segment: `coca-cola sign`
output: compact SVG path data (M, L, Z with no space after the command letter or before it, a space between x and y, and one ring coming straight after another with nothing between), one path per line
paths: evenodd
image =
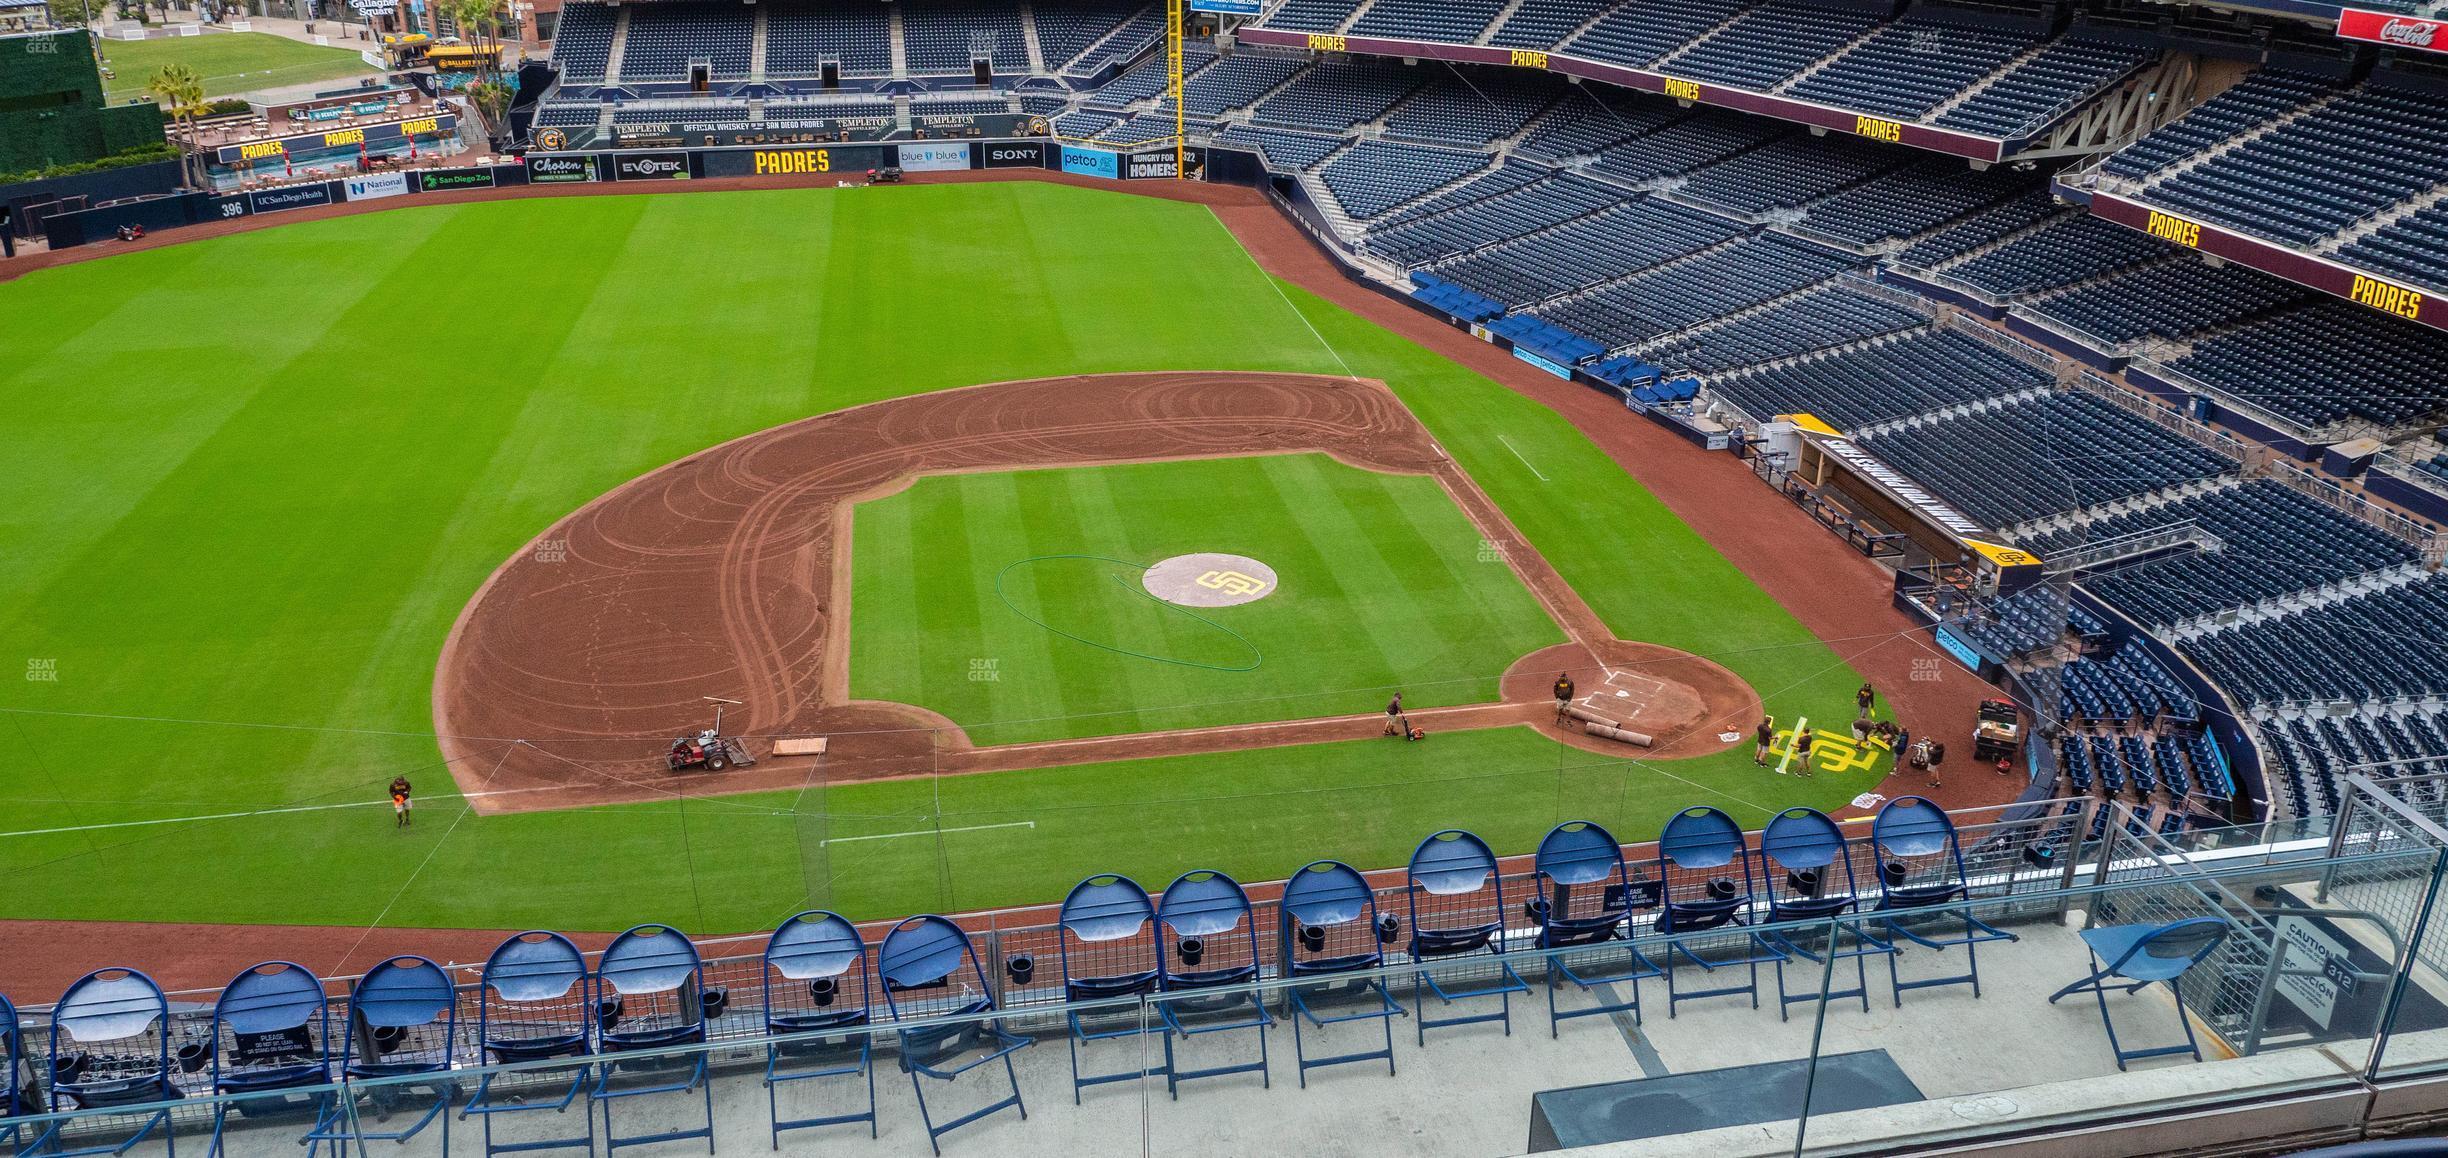
M2448 53L2448 37L2443 37L2443 21L2410 17L2399 14L2346 9L2341 11L2337 34L2341 37L2401 48Z

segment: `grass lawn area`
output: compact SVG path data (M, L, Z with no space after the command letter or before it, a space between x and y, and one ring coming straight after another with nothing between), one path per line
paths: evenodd
M1594 811L1631 839L1683 802L1717 802L1754 821L1771 805L1843 800L1872 774L1795 781L1759 771L1742 755L1666 763L1603 762L1523 732L1263 753L501 818L466 816L432 739L431 676L452 620L492 568L554 521L618 483L733 437L873 399L977 383L1072 373L1201 369L1343 372L1384 379L1619 635L1714 655L1763 693L1779 716L1841 717L1858 677L1563 419L1491 381L1263 274L1205 208L1090 189L1016 183L559 198L414 208L281 227L40 271L0 286L0 316L40 319L0 344L0 588L0 669L0 727L20 757L0 766L0 917L590 927L669 919L706 932L769 925L812 896L863 916L1045 899L1099 868L1159 876L1185 861L1276 877L1319 855L1389 865L1441 823L1477 826L1502 853L1526 852L1543 826ZM435 278L488 289L465 324L433 329ZM380 791L400 771L417 781L420 824L395 834ZM944 833L831 845L834 834L932 833ZM403 327L453 335L448 342L402 343ZM280 302L232 323L232 303Z
M198 36L158 38L137 42L101 40L103 56L115 76L105 81L106 97L115 104L140 95L158 68L174 62L187 64L203 76L207 97L227 96L263 89L353 77L377 71L368 67L353 48L323 47L265 33L209 32Z
M1373 711L1396 686L1416 708L1494 700L1500 673L1522 655L1565 638L1507 566L1478 557L1478 532L1433 478L1373 473L1316 454L929 477L855 512L852 694L927 706L966 726L975 743L996 744ZM1277 588L1253 603L1189 612L1146 595L1138 566L1197 551L1253 557L1276 571Z

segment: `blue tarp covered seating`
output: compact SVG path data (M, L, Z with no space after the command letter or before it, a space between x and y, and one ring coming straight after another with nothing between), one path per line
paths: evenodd
M1259 979L1258 939L1251 904L1243 888L1227 875L1202 868L1185 873L1164 889L1157 907L1161 999L1158 1012L1170 1032L1187 1038L1239 1030L1255 1030L1258 1044L1257 1061L1184 1069L1177 1055L1168 1054L1168 1092L1177 1099L1179 1082L1193 1078L1255 1072L1262 1076L1262 1086L1271 1087L1266 1031L1274 1021L1256 992L1231 989Z
M1409 953L1415 962L1440 966L1420 971L1414 983L1415 1023L1419 1044L1425 1045L1425 1029L1497 1021L1510 1036L1510 996L1529 992L1526 984L1514 968L1500 957L1506 913L1502 880L1493 851L1475 835L1459 830L1443 830L1423 840L1409 861L1407 898L1412 934ZM1496 1011L1455 1014L1431 1020L1424 1002L1432 994L1447 1006L1464 999L1494 997L1499 1004ZM1473 955L1489 958L1484 970L1462 968Z
M2016 936L1987 924L1973 915L1957 831L1947 814L1927 798L1908 796L1889 801L1872 820L1872 845L1878 859L1882 896L1877 908L1891 937L1939 950L1958 946L1965 949L1967 970L1963 974L1910 981L1901 979L1897 953L1889 957L1898 1008L1904 990L1970 983L1977 998L1980 992L1976 945L1986 942L2019 940Z
M705 1043L708 1011L724 1007L728 994L704 987L701 959L692 941L667 925L641 925L621 933L605 950L597 966L599 1044L604 1052L659 1050ZM697 1049L683 1054L607 1060L599 1067L593 1096L603 1109L607 1155L622 1145L702 1138L713 1152L712 1112L707 1053ZM613 1106L618 1100L655 1094L701 1092L704 1106L704 1127L676 1129L623 1138L614 1127Z
M1400 936L1390 920L1380 921L1373 890L1358 871L1341 862L1328 860L1309 863L1287 880L1280 903L1280 942L1285 948L1289 977L1295 980L1315 979L1288 989L1301 1085L1309 1068L1383 1059L1394 1073L1390 1019L1404 1013L1376 971L1385 963L1384 947ZM1383 1047L1308 1058L1303 1033L1304 1022L1322 1031L1329 1025L1374 1021L1382 1027Z
M815 1034L823 1036L768 1045L765 1078L769 1096L769 1121L775 1149L783 1131L864 1121L877 1136L871 1033L873 989L868 953L855 925L839 914L818 910L793 915L769 939L763 956L763 1006L769 1036ZM787 1082L850 1076L864 1077L868 1102L864 1111L785 1120L779 1112L780 1088Z
M52 1158L99 1154L123 1154L159 1129L168 1154L175 1158L175 1138L165 1103L182 1097L171 1073L169 1010L166 997L149 976L130 970L111 968L89 973L71 985L53 1007L49 1048L53 1098L56 1110L101 1110L129 1106L134 1131L122 1141L98 1143L78 1149L59 1149L64 1120L54 1120L25 1150Z
M33 1082L26 1080L31 1064L25 1052L21 1025L15 1008L4 995L0 995L0 1068L0 1095L0 1139L12 1144L20 1143L23 1124L16 1120L20 1115L41 1113L37 1092Z
M1066 1003L1116 1002L1108 1008L1071 1009L1066 1014L1076 1105L1085 1086L1141 1079L1170 1072L1171 1034L1147 1005L1117 999L1148 997L1159 989L1162 951L1158 941L1154 905L1145 890L1127 877L1104 873L1082 881L1068 894L1059 911L1057 932ZM1162 1066L1141 1065L1128 1070L1083 1075L1080 1066L1081 1046L1091 1042L1142 1037L1152 1033L1162 1040L1168 1058Z
M948 1024L900 1030L901 1068L911 1076L932 1148L939 1154L941 1135L1008 1108L1028 1116L1009 1056L1034 1042L1003 1029L999 1018L978 1016L997 1012L996 999L968 935L950 920L934 914L906 918L888 931L877 956L887 1002L896 1020L907 1021L941 1017L965 1018ZM998 1060L1005 1068L1010 1095L937 1124L928 1105L924 1080L949 1081Z
M1555 827L1543 838L1535 856L1535 878L1541 893L1529 905L1539 925L1539 944L1546 952L1546 987L1549 1000L1552 1037L1559 1034L1561 1020L1630 1011L1640 1021L1640 981L1663 975L1658 966L1631 941L1630 915L1636 910L1654 908L1660 896L1656 880L1634 880L1618 843L1605 828L1588 821L1570 821ZM1564 1011L1557 1002L1561 983L1570 983L1599 1001L1590 1008ZM1606 1001L1604 987L1622 983L1621 999Z
M2120 1072L2133 1060L2182 1054L2202 1060L2179 987L2182 977L2219 948L2231 929L2227 920L2211 917L2198 917L2166 923L2091 927L2080 933L2091 955L2092 973L2051 995L2050 1004L2079 991L2094 993ZM2184 1032L2185 1045L2128 1050L2121 1046L2105 995L2110 988L2135 994L2152 984L2166 984L2177 1002L2177 1019Z
M1416 288L1413 295L1415 299L1468 323L1480 323L1501 317L1506 310L1503 304L1425 271L1413 271L1409 276Z
M1773 926L1809 921L1832 922L1817 928L1775 928L1762 934L1780 953L1832 969L1835 961L1852 958L1856 972L1855 987L1837 989L1830 975L1825 998L1858 997L1868 1013L1866 957L1892 955L1894 947L1868 933L1860 922L1836 925L1835 919L1854 913L1860 903L1860 891L1853 867L1850 845L1833 819L1816 809L1796 806L1775 816L1761 836L1760 851L1764 880L1770 891L1768 923ZM1818 1001L1822 995L1814 990L1797 993L1787 988L1784 961L1777 962L1781 1021L1792 1003Z
M1740 827L1723 811L1706 805L1684 809L1669 820L1656 846L1664 902L1655 926L1660 933L1680 936L1668 944L1670 1019L1681 1001L1744 994L1757 1009L1758 965L1784 962L1784 953L1749 927L1755 883L1749 846ZM1711 974L1734 966L1747 969L1747 983L1691 991L1677 985L1672 964L1677 958ZM1690 934L1726 929L1725 936L1694 940Z
M509 937L490 955L481 974L478 996L479 1038L488 1064L511 1064L570 1059L573 1064L485 1074L461 1116L480 1116L484 1122L486 1154L594 1146L594 1117L591 1107L584 1113L585 1135L499 1143L494 1136L494 1119L500 1115L566 1111L586 1090L591 1067L583 1060L594 1052L594 1023L598 1016L592 976L576 946L558 933L531 931Z
M226 1095L253 1095L215 1102L210 1151L219 1153L227 1117L233 1110L249 1117L308 1115L318 1125L331 1101L327 1088L333 1079L330 1021L323 983L298 964L278 961L260 964L238 974L222 989L214 1007L208 1042L214 1092ZM320 1146L321 1138L310 1128L307 1138L310 1156Z
M458 996L450 977L432 960L412 955L384 960L355 983L348 998L346 1039L341 1058L343 1074L352 1079L386 1081L363 1089L363 1105L334 1105L310 1138L339 1142L344 1154L348 1143L367 1140L405 1142L435 1121L455 1102L459 1087L452 1077ZM405 1105L412 1110L421 1102L424 1108L397 1130L365 1130L368 1110L376 1122L386 1122ZM449 1130L441 1134L442 1154L448 1156ZM430 1081L407 1081L422 1076Z

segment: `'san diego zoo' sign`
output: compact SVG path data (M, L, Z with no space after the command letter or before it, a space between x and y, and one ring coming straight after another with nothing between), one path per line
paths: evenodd
M440 192L465 189L492 188L495 184L495 178L491 168L477 167L458 169L436 169L419 171L417 176L421 192Z

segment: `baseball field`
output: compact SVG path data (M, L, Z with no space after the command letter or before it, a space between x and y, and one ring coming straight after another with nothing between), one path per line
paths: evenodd
M1778 778L1729 747L1676 759L1560 742L1527 726L1444 726L1416 745L1365 737L1025 767L874 778L767 760L758 779L605 772L607 744L648 765L698 714L571 749L524 730L436 733L437 678L455 634L547 587L504 584L619 536L584 519L769 431L970 387L1076 376L1194 374L1227 405L1234 372L1271 374L1287 399L1383 390L1432 456L1395 470L1299 441L1127 462L1099 452L919 474L842 507L846 611L818 585L808 615L848 630L838 678L855 699L905 705L981 761L998 750L1376 712L1394 688L1419 707L1464 712L1501 698L1508 667L1600 620L1606 635L1704 656L1785 718L1844 719L1859 675L1562 418L1537 403L1264 272L1206 206L1021 182L558 198L410 208L264 229L36 272L0 286L0 422L15 468L0 475L0 733L19 755L0 770L0 917L604 930L652 919L703 932L756 929L813 904L868 918L1049 900L1092 871L1128 872L1153 885L1198 865L1268 880L1318 855L1398 865L1424 833L1459 825L1516 854L1558 820L1585 816L1637 838L1685 803L1716 803L1748 825L1791 803L1832 807L1875 784L1883 768ZM1257 601L1201 611L1149 598L1138 577L1151 563L1200 551L1262 560L1279 585ZM549 640L611 663L637 661L583 616ZM620 790L586 802L535 784L559 763ZM396 774L416 783L416 825L395 831L383 787ZM496 687L518 686L516 650L491 655ZM1093 420L1104 384L1060 385ZM661 688L674 704L735 687ZM766 580L789 587L786 543ZM489 788L519 764L525 788Z

